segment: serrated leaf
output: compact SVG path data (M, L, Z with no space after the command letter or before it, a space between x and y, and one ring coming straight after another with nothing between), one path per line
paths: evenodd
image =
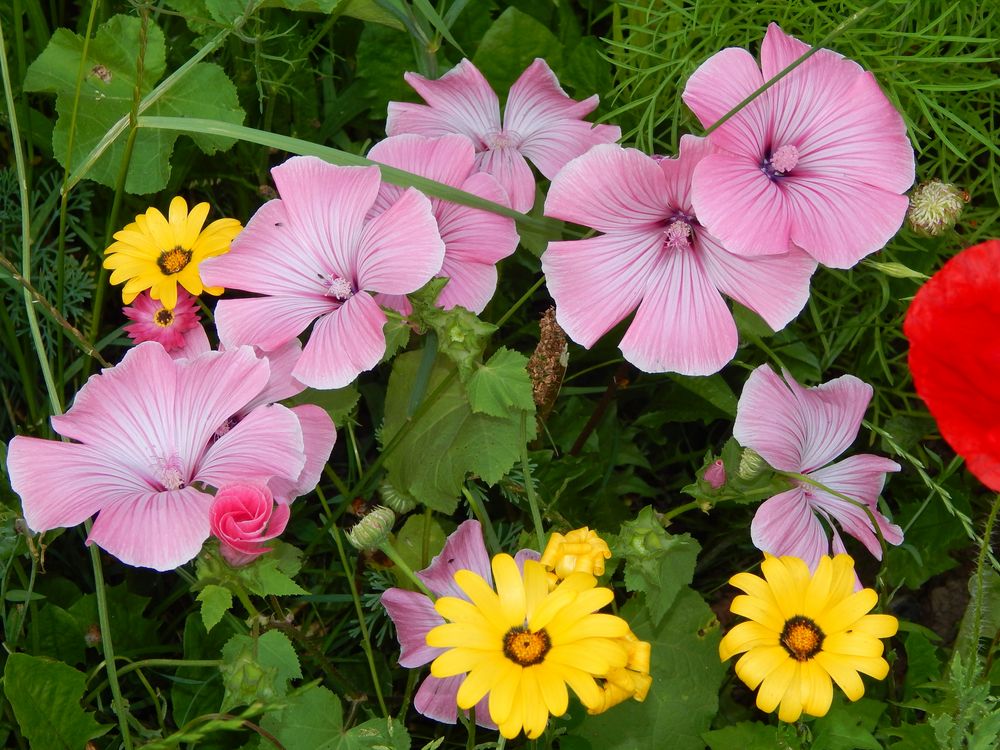
M545 59L553 69L559 70L562 56L562 45L550 30L536 19L514 7L508 7L493 23L484 36L473 58L473 62L499 93L503 97L520 74L538 57Z
M473 313L463 307L454 307L446 311L436 306L436 300L448 279L444 278L434 278L418 291L408 295L412 305L411 322L423 329L432 329L437 335L437 350L449 358L457 365L461 380L467 381L480 361L490 337L496 330L495 326L481 320Z
M270 630L255 639L245 635L235 635L227 642L222 651L223 664L220 668L224 678L225 694L222 709L227 710L235 706L248 704L258 700L268 701L288 694L290 680L303 677L297 655L288 637L277 630Z
M73 151L69 153L70 131L73 120L77 75L83 56L83 38L65 29L56 30L42 54L29 66L24 84L24 90L55 93L58 118L53 133L53 152L62 166L79 165L118 120L130 112L136 82L136 65L140 47L141 21L133 16L115 15L100 27L88 48L84 68L87 72L82 82L72 141ZM245 113L239 105L236 88L220 66L200 61L143 113L147 115L195 117L242 124ZM179 132L141 128L136 134L125 190L138 194L154 192L166 187L170 172L170 155ZM148 22L140 94L147 95L165 72L166 48L163 33L155 23ZM126 139L121 135L98 160L86 176L104 185L114 186L123 159ZM229 147L233 141L219 136L193 133L189 135L207 154Z
M210 631L232 607L233 599L232 593L224 587L213 584L209 584L199 592L197 599L201 604L201 615L206 631Z
M270 553L259 558L242 570L241 577L252 592L261 596L274 595L304 595L309 593L295 582L283 568L280 559Z
M91 740L104 734L111 727L99 725L91 714L84 711L79 704L85 689L86 675L62 663L47 658L15 653L8 656L4 672L4 692L11 705L21 731L30 742L33 750L80 750Z
M526 369L528 358L519 353L500 347L486 363L479 365L467 383L467 388L471 407L474 412L500 417L508 416L512 409L533 412L535 407L531 380Z

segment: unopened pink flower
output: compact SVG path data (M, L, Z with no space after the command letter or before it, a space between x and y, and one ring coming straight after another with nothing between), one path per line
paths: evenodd
M727 478L724 464L722 459L718 459L711 463L704 473L704 479L710 485L712 489L720 489L725 483Z
M204 490L236 482L267 483L273 476L296 482L306 464L301 420L288 409L277 404L257 406L234 424L230 420L258 395L268 381L269 365L248 347L202 354L192 359L174 359L156 342L145 342L128 351L120 364L88 379L67 414L51 418L54 431L76 443L17 436L10 442L7 466L14 491L20 495L26 523L34 531L73 526L97 513L88 539L127 564L165 571L193 559L210 533L209 509L214 497Z
M137 296L132 304L122 309L123 314L133 322L124 326L124 330L136 344L148 341L157 341L170 353L175 356L184 351L191 345L198 346L203 342L207 347L208 339L200 323L195 298L183 289L178 289L176 304L172 310L165 308L161 301L152 299L147 291Z
M673 371L689 375L707 375L717 371L733 358L739 343L734 319L723 298L723 293L761 315L773 329L780 330L802 309L808 297L809 280L816 264L807 254L794 248L783 254L750 258L735 255L703 227L691 204L691 174L712 149L705 139L684 135L677 159L658 159L612 144L597 146L565 167L552 183L545 206L546 215L591 227L603 234L583 240L550 242L541 259L547 286L556 303L557 321L571 338L587 348L638 307L620 347L627 360L646 372Z
M244 565L271 550L264 543L279 536L285 529L289 516L289 505L276 503L267 485L240 483L233 483L220 488L209 510L211 533L220 541L220 551L225 560L235 567Z
M909 201L904 194L914 180L914 157L903 120L870 73L832 50L821 49L711 133L708 140L720 150L701 162L694 176L693 204L703 224L733 252L750 255L786 252L791 244L798 245L827 267L848 268L885 245L903 223ZM707 128L811 48L771 23L762 43L760 66L744 49L728 48L712 56L691 75L682 98Z
M765 364L753 370L745 385L738 404L734 435L739 444L755 451L775 469L805 476L807 480L794 480L794 487L765 501L757 510L751 526L751 538L758 548L773 555L800 557L814 569L823 555L847 552L834 521L847 533L860 541L877 558L881 559L881 548L868 515L864 509L815 485L822 486L869 507L887 544L899 545L903 539L902 529L881 515L876 505L887 473L900 470L899 464L886 458L869 454L854 455L832 464L856 439L862 418L872 395L872 387L852 375L845 375L813 388L803 388L786 371L784 380ZM821 520L830 528L832 544Z
M478 168L495 176L508 193L513 209L522 212L530 210L534 202L535 181L526 160L530 160L546 178L553 179L564 165L596 144L616 141L622 134L617 126L591 124L582 119L596 108L599 99L596 94L578 103L567 96L546 61L538 58L526 69L510 89L502 120L497 96L479 70L466 58L438 80L430 80L414 73L407 73L404 78L428 104L389 102L386 131L391 136L407 133L435 136L456 133L468 136L476 146Z
M383 326L387 320L372 293L405 294L419 289L440 270L445 251L427 197L410 188L387 210L369 221L367 217L377 196L381 181L377 167L338 167L314 157L293 157L271 171L281 198L264 203L234 242L230 252L201 264L204 282L255 293L264 296L221 300L216 307L216 323L221 341L228 347L249 343L269 352L291 341L316 321L292 374L302 383L317 388L342 388L379 362L386 348Z
M497 282L496 263L515 252L519 239L513 219L489 212L431 197L432 210L445 246L444 262L438 275L449 278L436 303L447 310L458 305L479 314L494 294ZM509 204L506 192L492 175L476 170L474 145L466 136L450 135L433 138L412 134L389 137L375 145L367 155L373 160L429 178L503 205ZM374 215L383 212L404 194L402 188L383 182L373 208ZM411 310L406 297L383 295L380 302L405 314Z

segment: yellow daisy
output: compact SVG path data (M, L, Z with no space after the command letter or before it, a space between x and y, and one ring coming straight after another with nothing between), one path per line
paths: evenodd
M803 559L767 556L761 567L764 577L739 572L729 582L746 593L734 598L730 611L749 619L729 631L719 645L721 660L743 653L735 666L736 675L753 690L759 688L755 704L766 713L778 709L779 720L793 723L804 713L816 716L826 715L832 702L832 678L852 702L862 697L865 689L858 672L883 680L890 667L883 657L883 643L878 639L891 637L897 632L898 620L890 615L868 613L877 603L877 593L871 589L855 590L854 561L844 553L833 558L823 556L812 575Z
M596 587L596 578L586 573L571 573L550 592L546 568L536 561L525 561L523 577L511 555L499 554L491 560L496 591L480 576L468 570L457 570L453 579L469 599L442 597L435 602L435 610L448 622L429 631L425 639L429 646L449 649L432 661L431 675L442 678L468 673L456 695L459 708L470 709L489 693L489 713L505 738L512 739L523 729L528 738L537 738L545 729L549 716L560 716L568 709L568 685L590 711L603 710L608 702L602 685L606 676L631 664L625 638L632 631L622 618L596 612L614 599L611 589Z
M185 199L176 196L171 201L167 218L157 208L150 208L114 235L115 242L105 250L104 267L113 270L110 280L113 285L125 282L122 292L123 303L129 304L144 290L149 289L152 298L160 301L166 309L172 310L177 302L177 282L195 297L204 291L218 296L225 290L221 287L204 287L199 274L199 263L205 259L228 252L231 242L241 229L241 225L236 219L226 218L217 220L203 228L210 209L207 202L198 203L189 213Z

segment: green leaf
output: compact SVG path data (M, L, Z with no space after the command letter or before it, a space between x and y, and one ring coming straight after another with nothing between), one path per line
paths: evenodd
M296 405L309 404L314 404L324 409L329 415L335 425L342 425L347 418L354 410L361 395L354 384L343 388L327 390L320 390L308 388L291 399L291 403Z
M300 570L301 552L290 544L277 543L271 552L258 558L248 565L238 569L241 579L252 592L261 596L274 595L304 595L309 593L291 578Z
M774 750L778 748L790 750L801 748L801 744L795 734L794 727L784 724L770 725L746 721L722 729L707 732L702 735L710 750Z
M233 599L232 593L227 588L210 583L199 592L197 599L201 604L201 615L206 631L210 631L232 607Z
M285 708L268 714L261 721L261 727L271 734L288 750L410 750L410 739L404 725L391 719L377 718L365 722L345 731L343 727L343 716L341 703L337 696L324 687L316 686L290 697ZM271 742L262 739L260 745L262 750L273 746Z
M435 330L438 337L437 350L449 357L457 366L463 383L468 380L481 360L483 353L491 335L496 331L496 327L479 319L475 314L461 307L444 310L436 306L436 300L447 280L443 278L435 278L422 288L409 296L412 304L411 322L422 328Z
M732 418L736 416L737 399L731 388L721 376L717 374L709 376L699 377L676 375L672 374L668 376L684 390L700 398L714 406L724 414Z
M402 558L412 570L420 570L428 566L431 557L443 548L446 538L444 531L436 520L423 514L410 516L400 531L395 535L395 539L392 545ZM407 578L397 571L401 584L405 588L412 588L413 584Z
M467 383L469 399L473 411L499 417L508 416L512 409L533 412L535 407L531 380L526 369L528 359L523 354L500 347L485 364L479 365Z
M496 19L484 36L473 58L473 62L499 93L503 96L526 68L538 57L545 59L553 69L557 70L561 67L562 45L547 27L527 14L513 7L509 7Z
M810 750L882 750L883 746L872 734L880 715L886 710L886 704L880 701L863 698L853 703L837 698L826 716L817 719L813 726L813 742Z
M35 655L50 657L69 664L77 664L85 662L85 630L67 610L50 603L42 608L32 622L32 626L37 637L37 648L33 650Z
M439 355L433 366L424 398L429 398L449 378L441 393L412 426L385 462L392 485L432 508L447 514L455 510L466 474L475 473L492 486L511 469L520 454L521 443L521 412L515 411L503 418L473 413L465 389L459 381L454 365ZM423 351L404 353L396 359L389 382L385 403L385 418L381 434L383 446L389 444L407 421L410 396ZM528 439L534 437L534 419L527 419Z
M28 738L34 750L81 750L88 741L104 734L110 727L101 725L79 705L85 689L86 675L64 664L45 658L16 653L8 656L4 672L4 692L13 709L15 717L23 735Z
M718 693L726 671L718 658L719 627L711 610L696 592L685 586L677 596L674 605L659 626L654 626L647 612L633 600L623 608L621 616L629 622L636 636L652 644L651 676L654 682L644 703L629 701L597 716L588 716L575 733L587 738L593 747L603 750L634 750L638 748L669 748L673 750L703 750L702 732L707 731L718 706Z
M227 642L222 651L223 664L220 668L225 686L225 695L222 707L224 712L235 706L249 704L257 700L267 701L287 695L289 688L289 680L303 677L299 662L294 649L287 636L276 630L269 630L256 639L245 635L235 635Z
M939 500L925 504L918 502L903 503L893 520L907 529L903 545L887 549L885 572L888 583L892 586L904 585L915 590L919 588L931 577L956 567L958 563L952 554L967 547L968 539L960 523Z
M700 546L689 534L673 535L666 532L655 515L651 506L645 506L635 520L624 523L614 547L615 556L625 558L624 580L628 591L643 592L645 606L654 624L658 624L670 608L681 589L691 582Z
M77 75L83 55L83 38L65 29L57 29L43 52L29 67L24 84L25 91L55 92L58 117L53 134L54 154L61 165L80 164L113 125L130 111L136 82L136 63L140 47L141 21L134 17L117 14L101 26L88 48L75 128L72 154L69 149ZM244 112L239 105L236 88L220 66L202 61L194 66L143 113L149 115L211 118L238 124L243 122ZM158 191L166 187L170 172L170 157L178 132L143 130L137 132L125 188L128 192L140 194ZM148 24L140 94L146 96L165 72L166 48L163 33L154 22ZM124 155L126 138L121 136L101 157L86 176L102 184L114 187ZM206 154L227 148L233 143L231 139L193 132L190 136Z

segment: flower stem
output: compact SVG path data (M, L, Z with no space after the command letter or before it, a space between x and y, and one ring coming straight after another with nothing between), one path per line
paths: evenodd
M508 309L494 325L498 328L504 324L519 308L528 301L531 297L544 283L546 277L542 276Z
M437 597L415 573L393 546L386 541L379 545L379 550L389 557L398 569L417 586L419 590L431 600L435 600Z
M535 493L528 457L527 446L527 412L521 412L521 460L525 489L531 511L539 552L543 551L545 547L545 533L542 518L539 510L537 497Z
M973 629L970 646L970 669L979 663L979 643L982 631L982 624L984 605L984 570L994 527L1000 506L1000 493L994 499L986 524L977 562L976 577L976 595L973 616Z
M484 530L487 538L486 540L490 549L491 556L501 552L499 540L491 522L485 507L477 493L469 491L468 487L463 487L462 492L472 511L478 521Z

